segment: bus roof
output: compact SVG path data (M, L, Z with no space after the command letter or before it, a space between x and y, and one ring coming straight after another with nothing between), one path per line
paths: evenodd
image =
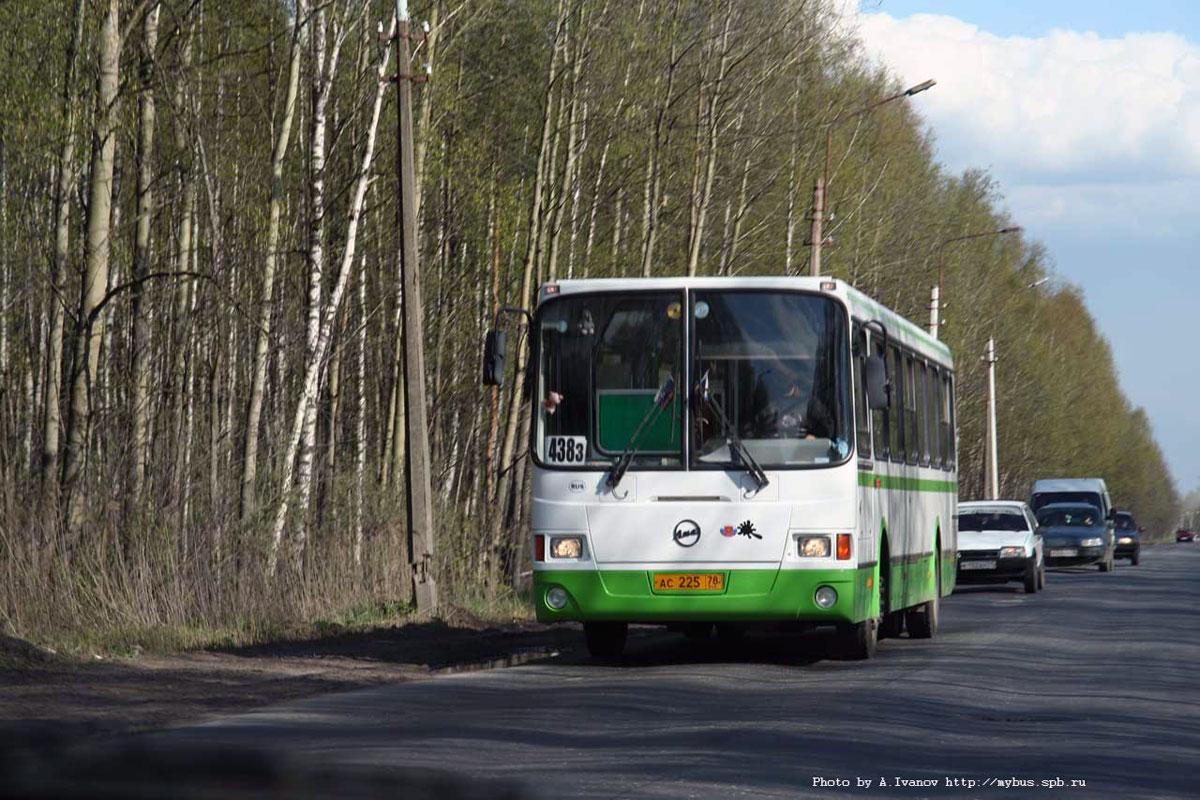
M538 305L557 296L588 292L643 291L682 289L772 289L816 292L837 297L847 304L853 317L864 321L877 320L886 327L889 339L900 342L925 357L934 359L948 367L954 366L949 348L942 342L929 335L926 330L903 317L842 280L828 277L801 276L797 277L692 277L569 279L541 286L538 296Z

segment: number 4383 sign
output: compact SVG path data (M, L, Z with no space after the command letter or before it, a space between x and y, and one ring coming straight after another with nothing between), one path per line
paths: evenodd
M553 464L584 464L587 454L587 441L585 436L547 436L546 441L546 462Z

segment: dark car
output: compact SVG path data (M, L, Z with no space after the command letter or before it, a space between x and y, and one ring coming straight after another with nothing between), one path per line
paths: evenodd
M1138 565L1140 557L1140 535L1141 529L1136 523L1132 514L1127 511L1116 511L1114 515L1116 543L1114 553L1114 558L1128 558L1131 565Z
M1102 573L1113 569L1114 549L1113 530L1098 507L1089 504L1075 503L1054 503L1042 507L1037 513L1039 532L1043 538L1045 561L1048 566L1075 566L1096 564Z
M1195 543L1195 534L1193 530L1180 528L1176 533L1176 542L1184 542Z

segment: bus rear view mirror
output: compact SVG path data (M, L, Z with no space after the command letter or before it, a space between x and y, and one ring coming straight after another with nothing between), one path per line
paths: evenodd
M865 371L868 405L871 410L880 410L888 408L890 404L890 395L885 360L876 354L867 358Z
M507 333L502 330L493 330L486 333L483 367L483 386L502 386L504 378L507 348Z

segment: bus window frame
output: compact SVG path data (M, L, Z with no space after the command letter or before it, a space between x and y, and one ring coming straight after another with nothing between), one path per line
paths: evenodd
M866 332L859 321L852 322L851 343L851 359L853 372L852 381L855 445L860 459L871 459L873 455L872 415L866 393L865 366L869 351L869 343ZM865 447L864 442L860 437L866 435Z

